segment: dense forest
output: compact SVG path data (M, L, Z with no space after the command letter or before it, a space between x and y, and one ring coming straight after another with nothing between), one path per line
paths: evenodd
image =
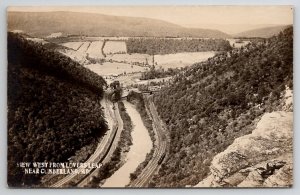
M287 28L276 36L272 37L261 42L250 43L244 47L221 53L206 61L194 65L189 69L175 76L172 85L164 88L155 97L155 103L160 116L167 124L170 138L170 152L165 162L159 172L153 179L156 186L171 187L182 187L186 185L194 185L208 175L211 159L232 143L234 139L251 132L257 119L264 113L282 109L281 99L286 88L293 89L293 28Z
M173 76L177 74L181 71L183 71L187 68L183 68L183 67L179 69L180 68L169 68L166 70L162 68L160 68L156 69L155 66L150 67L150 70L146 71L141 74L140 80L146 80L158 78L163 78Z
M230 44L227 40L221 39L188 39L184 38L180 39L176 39L154 38L130 38L126 41L127 53L131 54L132 53L139 53L152 55L161 54L169 54L183 52L194 52L215 51L226 51L231 50Z
M8 47L8 185L13 187L30 184L31 187L34 184L39 185L40 175L25 175L23 171L18 165L22 162L65 162L79 150L88 145L92 145L94 149L98 142L98 138L104 134L107 128L100 103L103 93L102 87L106 84L103 78L85 68L67 57L41 45L27 40L20 35L9 33L7 45Z

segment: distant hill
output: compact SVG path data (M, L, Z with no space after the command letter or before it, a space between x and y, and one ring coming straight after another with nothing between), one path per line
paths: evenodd
M105 15L101 14L89 13L65 12L59 11L61 12L8 12L8 31L17 30L21 30L30 35L40 37L45 37L51 34L60 32L64 35L73 34L77 35L81 34L89 36L149 36L164 37L168 36L181 37L219 38L227 38L231 36L218 30L187 28L160 20L145 18L134 17L114 16Z
M256 29L242 32L234 35L234 37L257 37L268 38L273 36L277 34L281 31L290 26L292 25L282 25L280 26L275 26L271 27L261 28Z

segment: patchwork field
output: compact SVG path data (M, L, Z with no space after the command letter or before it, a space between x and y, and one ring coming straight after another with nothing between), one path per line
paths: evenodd
M160 55L154 55L154 63L156 67L162 66L162 68L178 68L188 66L193 64L194 63L203 61L215 55L215 52L211 51L209 52L189 52L172 54ZM150 64L148 65L153 65L153 56L151 56L147 54L114 54L112 55L108 55L107 57L108 61L110 59L114 61L121 62L123 62L133 64L138 63L141 65Z
M76 61L84 65L88 65L87 67L91 69L101 75L119 75L124 73L141 72L145 72L147 65L154 65L156 68L161 67L165 69L172 68L179 68L191 65L198 62L204 61L213 56L217 53L213 51L203 52L188 52L171 54L159 55L140 54L138 53L129 54L127 53L125 41L106 41L103 48L104 40L94 40L92 41L80 41L64 42L59 44L71 49L66 49L59 51ZM101 59L105 60L104 64L102 65L99 64ZM235 41L233 38L231 41Z

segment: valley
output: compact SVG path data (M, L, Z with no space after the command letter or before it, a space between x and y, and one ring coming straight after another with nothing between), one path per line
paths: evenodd
M292 186L293 84L293 27L288 25L257 29L230 35L219 30L183 27L166 21L150 18L107 15L103 14L59 11L49 12L18 12L10 11L8 17L8 185L12 187L89 188L171 188L194 187L288 187ZM50 162L61 165L65 163L85 163L85 167L78 166L71 170L64 166L51 170L51 174L37 171L23 172L23 162L33 162L28 169L33 170L35 162ZM49 24L46 29L41 26L45 23Z

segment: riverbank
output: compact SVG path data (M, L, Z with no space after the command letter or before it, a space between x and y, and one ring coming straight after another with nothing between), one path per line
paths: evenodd
M131 119L133 128L131 133L132 139L132 144L127 155L125 164L118 170L109 178L105 182L102 187L125 187L130 181L130 174L134 172L140 163L144 161L147 153L149 153L152 147L152 142L149 135L148 131L144 125L141 117L134 105L126 101L124 101L125 108Z

